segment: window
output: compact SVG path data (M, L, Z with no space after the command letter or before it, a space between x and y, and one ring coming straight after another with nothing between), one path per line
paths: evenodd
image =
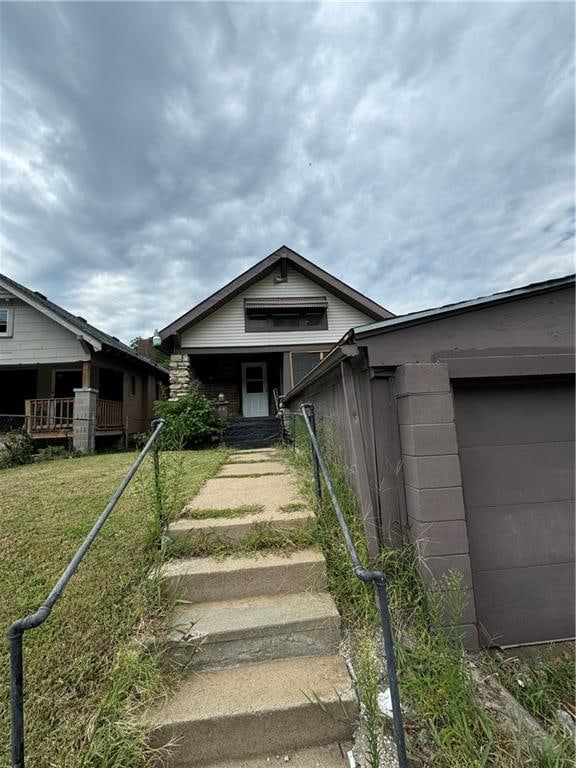
M304 353L292 353L291 357L292 363L292 382L294 386L310 372L321 360L324 353L320 352L308 352Z
M12 336L12 310L8 308L0 308L0 336Z
M266 310L246 308L246 332L272 332L293 331L324 330L328 329L326 307L319 308L267 309Z
M135 396L136 394L136 376L134 375L130 375L129 386L129 391L130 395Z

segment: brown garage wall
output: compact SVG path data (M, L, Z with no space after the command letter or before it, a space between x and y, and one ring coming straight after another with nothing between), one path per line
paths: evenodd
M451 374L482 376L540 374L547 368L547 355L566 355L565 365L574 365L574 284L555 291L489 306L428 321L424 323L387 332L375 332L370 335L358 334L358 343L367 344L370 367L384 366L388 368L409 363L434 362L448 362Z
M472 575L477 598L478 619L484 644L511 644L568 638L574 635L574 387L570 380L542 378L542 380L473 382L457 386L455 396L458 434L471 553Z

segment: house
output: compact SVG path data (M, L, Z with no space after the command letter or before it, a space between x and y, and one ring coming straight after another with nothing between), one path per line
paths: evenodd
M71 314L42 295L0 274L0 414L13 416L12 423L24 424L33 440L71 439L76 449L89 452L94 450L96 440L114 440L147 430L153 415L153 401L159 397L161 386L168 383L167 371L121 342L86 322L84 318Z
M383 544L412 540L418 548L420 567L425 578L441 578L450 568L460 572L468 601L462 620L469 646L537 643L574 637L574 422L574 276L568 276L477 299L353 327L313 370L284 395L286 406L297 412L302 402L314 402L317 421L336 439L360 501L369 547L374 555Z
M275 414L278 397L299 382L304 375L318 364L332 347L351 326L383 320L392 316L388 311L287 247L282 246L160 331L164 349L171 354L170 398L176 399L186 392L192 379L198 380L204 395L225 401L229 415L252 419L265 419Z

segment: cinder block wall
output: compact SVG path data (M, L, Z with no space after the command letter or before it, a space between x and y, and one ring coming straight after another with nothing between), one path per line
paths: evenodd
M467 646L472 649L479 647L464 502L454 415L453 397L447 366L443 364L406 364L397 368L395 381L408 522L412 541L416 543L420 558L420 565L424 578L440 579L449 569L456 569L462 574L467 600L467 606L463 617Z

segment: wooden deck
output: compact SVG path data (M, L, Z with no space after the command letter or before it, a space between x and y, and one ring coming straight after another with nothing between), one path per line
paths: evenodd
M72 435L74 424L74 398L39 398L25 401L25 417L26 428L31 438L36 439L64 438ZM119 401L104 400L98 399L96 403L96 429L98 436L122 434L124 428L123 419L123 403Z

